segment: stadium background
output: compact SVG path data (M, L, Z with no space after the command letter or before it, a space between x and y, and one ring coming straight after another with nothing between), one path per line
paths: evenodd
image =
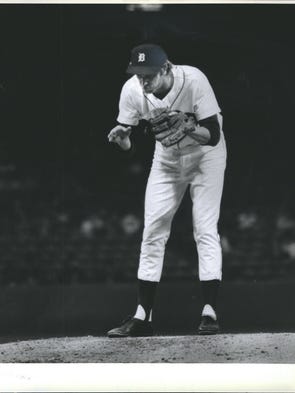
M152 157L153 141L147 135L134 135L138 153L131 159L107 142L107 132L115 125L120 89L126 78L125 71L131 47L142 42L157 42L166 49L172 62L196 66L205 72L213 86L224 115L224 130L228 147L228 163L220 222L220 231L224 254L224 283L220 301L220 310L226 330L294 330L293 296L295 260L294 169L294 27L294 5L228 5L224 4L162 5L99 4L93 5L1 5L0 9L0 239L0 333L5 337L76 334L100 334L131 311L135 300L135 280L142 227L144 189ZM193 330L198 317L199 297L196 256L191 229L191 204L188 195L175 218L167 250L157 309L159 331L179 333ZM171 310L171 298L176 310Z

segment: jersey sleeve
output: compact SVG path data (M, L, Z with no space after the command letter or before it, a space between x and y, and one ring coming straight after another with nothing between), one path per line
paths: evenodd
M121 92L119 102L119 113L117 119L118 122L124 124L134 126L138 125L140 115L138 106L135 99L136 95L132 90L132 84L130 80L124 84Z
M201 120L219 113L221 110L219 106L213 90L206 76L200 70L198 77L195 81L194 85L193 104L193 108L195 113L198 120Z

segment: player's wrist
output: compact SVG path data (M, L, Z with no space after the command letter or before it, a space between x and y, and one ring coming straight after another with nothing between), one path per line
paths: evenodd
M206 145L210 139L210 133L208 129L197 124L196 123L195 127L194 131L193 131L188 134L192 139L196 140L199 144L204 145Z
M131 149L131 141L129 137L125 137L125 138L120 140L119 142L118 140L118 143L122 150L127 151Z

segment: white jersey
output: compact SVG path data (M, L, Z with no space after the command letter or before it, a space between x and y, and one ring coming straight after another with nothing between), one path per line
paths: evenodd
M179 110L185 112L195 113L197 120L201 120L210 116L217 114L221 111L212 88L205 74L195 67L187 66L173 66L172 70L174 77L174 83L172 88L169 92L163 99L159 99L152 94L144 94L138 78L134 75L124 84L120 95L118 122L130 125L137 125L139 120L147 113L153 109L167 107L172 110Z

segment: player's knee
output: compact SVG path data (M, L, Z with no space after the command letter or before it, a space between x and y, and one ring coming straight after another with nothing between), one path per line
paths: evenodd
M148 246L152 246L154 244L160 244L164 246L165 246L167 242L169 237L169 233L155 233L152 231L144 231L143 237L142 240L142 244L144 244Z
M206 245L207 244L209 245L213 243L220 243L220 238L218 233L217 228L215 228L208 230L209 229L199 230L201 229L194 231L194 238L197 244L197 245L202 244Z
M146 225L143 232L143 241L147 243L151 243L160 241L164 241L164 243L166 243L170 235L170 226L162 225L161 225L157 222L158 223L153 223L149 225Z

